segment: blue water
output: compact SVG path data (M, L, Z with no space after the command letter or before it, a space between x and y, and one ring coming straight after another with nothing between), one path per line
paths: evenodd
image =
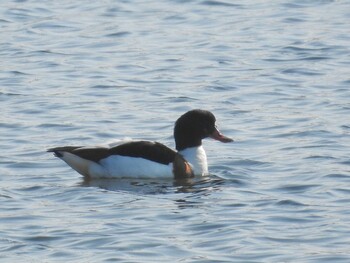
M52 1L25 0L0 2L0 201L0 262L350 262L350 210L350 2L325 0L241 1L146 1L69 1ZM105 180L84 182L80 175L45 151L50 147L68 145L95 145L125 138L156 140L174 148L172 129L174 121L183 113L192 108L203 108L213 112L223 133L235 139L233 144L223 144L210 140L204 141L212 176L181 183L165 180Z

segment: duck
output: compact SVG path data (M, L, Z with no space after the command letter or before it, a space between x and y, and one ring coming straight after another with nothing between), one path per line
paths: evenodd
M195 109L187 112L182 115L176 120L173 132L175 141L176 151L159 142L142 140L138 141L131 140L110 147L104 146L87 147L85 146L67 146L51 148L47 150L65 162L72 168L79 173L86 179L119 178L173 178L178 179L209 175L206 153L202 145L202 139L211 138L223 143L234 142L231 138L227 137L220 132L216 125L216 119L213 113L209 111L200 109Z

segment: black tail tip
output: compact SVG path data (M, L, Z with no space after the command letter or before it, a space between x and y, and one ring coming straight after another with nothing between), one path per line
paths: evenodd
M52 149L48 149L47 152L51 152L55 155L54 156L59 158L63 157L63 154L60 152L56 150Z

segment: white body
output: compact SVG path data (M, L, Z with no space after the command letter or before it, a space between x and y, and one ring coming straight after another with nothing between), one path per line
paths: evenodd
M99 161L98 163L81 158L73 154L66 152L61 152L62 155L61 159L65 161L70 166L75 170L86 177L91 178L167 178L173 178L173 164L166 165L151 161L146 159L116 155L110 156ZM208 174L208 171L206 154L202 146L194 147L188 148L180 152L183 156L190 164L195 174L200 176Z
M173 177L172 167L172 163L166 165L151 161L143 158L127 157L127 156L114 155L107 158L100 160L100 165L105 168L106 172L106 177L113 178L121 178L125 177L130 178L168 178Z

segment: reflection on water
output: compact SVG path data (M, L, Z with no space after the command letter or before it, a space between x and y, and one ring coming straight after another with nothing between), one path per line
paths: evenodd
M81 183L82 186L91 187L99 187L99 188L111 191L120 191L132 193L137 194L158 194L181 193L201 193L205 194L207 192L219 190L221 185L225 184L225 180L218 177L212 176L206 177L201 177L181 179L176 179L172 180L166 179L157 180L153 179L97 179L90 180L86 179Z

